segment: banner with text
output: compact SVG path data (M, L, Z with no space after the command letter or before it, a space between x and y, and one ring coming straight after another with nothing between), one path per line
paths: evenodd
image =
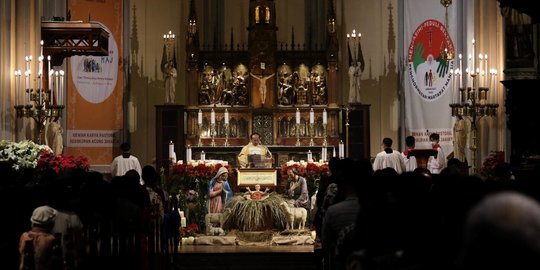
M405 135L412 135L416 137L416 148L430 148L429 135L433 133L439 133L441 145L447 154L452 153L452 125L453 121L449 105L452 100L453 93L452 88L452 71L454 70L455 60L448 61L444 59L444 52L455 51L452 37L456 37L455 32L449 33L445 25L445 9L439 1L425 0L406 0L404 6L404 46L403 59L405 60L403 85L405 102ZM456 22L456 9L453 5L448 8L449 29L455 30L456 26L449 23Z
M121 60L123 42L122 37L123 21L122 0L80 1L68 0L68 8L71 12L71 20L91 21L100 23L109 33L109 41L108 56L90 56L84 55L71 57L69 63L69 70L67 110L67 153L87 156L92 165L112 163L114 145L120 143L123 124L123 64Z

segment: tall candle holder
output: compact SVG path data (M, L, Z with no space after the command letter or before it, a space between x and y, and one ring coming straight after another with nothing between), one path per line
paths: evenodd
M216 128L216 124L212 122L210 131L211 139L211 146L216 146L215 139Z
M224 125L225 131L225 139L224 146L228 146L230 145L228 140L229 138L229 123L225 123Z
M198 146L201 147L202 145L202 123L198 123Z

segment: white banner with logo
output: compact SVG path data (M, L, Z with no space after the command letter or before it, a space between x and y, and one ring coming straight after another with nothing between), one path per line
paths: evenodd
M456 8L451 5L448 9L449 27L451 31L450 35L445 26L445 9L439 1L425 0L406 0L404 4L404 46L403 59L405 60L404 75L405 135L415 135L417 148L430 148L429 135L433 133L440 133L440 143L446 153L452 153L452 127L453 121L449 105L455 95L453 87L451 71L455 68L456 60L447 61L443 60L444 51L455 51L453 42L456 28L451 22L456 22Z

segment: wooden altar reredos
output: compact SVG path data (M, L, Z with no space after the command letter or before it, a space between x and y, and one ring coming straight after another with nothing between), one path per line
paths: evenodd
M232 146L231 152L248 143L250 134L257 131L261 136L261 140L264 145L281 146L317 146L320 150L323 145L336 146L342 141L349 143L346 132L348 126L348 111L338 104L338 39L336 29L336 19L333 0L328 1L326 44L315 46L295 43L295 34L292 32L290 44L278 44L276 36L277 30L275 4L273 0L249 0L248 46L236 44L232 31L229 45L214 40L213 44L201 45L199 41L199 27L196 12L195 1L191 1L186 40L186 81L187 106L171 105L156 106L157 167L161 167L167 162L169 141L175 142L175 150L178 160L185 159L185 150L188 145L203 150L207 147ZM355 151L363 155L356 158L369 157L369 122L359 125L367 130L368 136L362 135L361 151ZM369 105L362 105L367 112L365 119L369 119ZM212 109L215 114L213 125L211 114ZM311 125L310 114L313 109L313 122ZM300 113L300 121L297 120L297 109ZM225 109L229 117L225 120ZM285 155L293 154L297 149ZM323 119L323 112L328 116Z

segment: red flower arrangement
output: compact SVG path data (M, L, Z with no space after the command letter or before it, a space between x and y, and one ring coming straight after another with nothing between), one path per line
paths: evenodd
M483 175L487 177L491 177L494 172L496 166L505 162L505 155L504 151L491 151L485 159L479 172Z
M89 163L87 158L83 156L75 156L67 154L61 154L55 155L54 153L47 151L40 152L40 156L37 162L37 169L40 171L44 171L48 169L53 169L57 174L69 172L70 170L77 169L81 169L87 171L89 170Z
M191 223L193 224L190 224L186 227L180 227L180 236L183 237L187 237L194 236L199 232L199 228L197 224L195 223Z

